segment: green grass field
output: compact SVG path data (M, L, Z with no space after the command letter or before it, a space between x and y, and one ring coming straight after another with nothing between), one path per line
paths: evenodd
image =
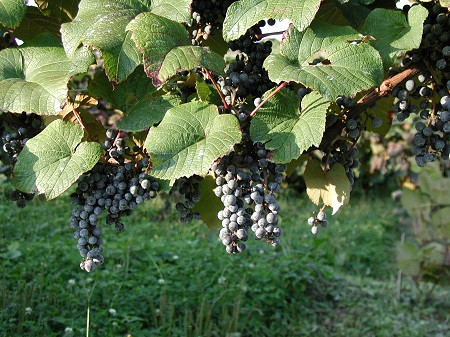
M3 190L10 187L4 183L0 188L0 290L1 298L0 321L0 336L86 336L89 324L89 336L216 336L237 337L260 336L446 336L449 332L450 292L437 286L429 303L425 304L422 296L409 279L403 281L403 299L399 304L395 298L396 287L395 246L400 237L400 225L393 211L394 205L389 197L367 198L360 196L330 219L330 226L314 237L305 221L315 208L303 197L289 191L282 195L283 227L282 248L275 249L262 242L250 241L246 252L236 256L227 255L216 234L201 223L180 224L174 213L162 214L164 200L158 199L151 205L141 207L125 221L126 231L117 234L112 228L104 228L105 264L91 274L83 273L77 264L81 261L68 223L71 207L67 197L47 203L36 200L23 210L19 210L3 196Z

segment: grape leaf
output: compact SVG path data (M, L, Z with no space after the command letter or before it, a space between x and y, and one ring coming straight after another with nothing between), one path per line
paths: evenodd
M188 33L183 25L152 13L144 13L139 15L127 26L127 30L132 32L131 38L141 50L144 55L144 64L147 75L151 78L157 87L173 75L180 69L190 70L198 66L205 67L224 76L224 70L225 65L223 58L205 48L190 45L188 37Z
M334 0L324 0L321 5L319 10L316 16L316 20L321 20L319 21L325 22L332 25L345 26L349 25L349 22L345 16L342 10L340 5Z
M196 89L199 100L203 102L208 102L216 105L220 105L221 103L221 99L219 95L215 89L212 85L208 85L199 75L197 78L196 85Z
M314 204L319 205L321 201L327 206L333 207L333 215L337 212L342 205L348 204L350 197L350 189L351 187L344 168L341 164L334 164L333 167L325 173L318 160L310 160L307 165L303 177L306 183L308 196Z
M89 140L101 143L106 139L105 128L102 123L95 118L89 111L83 108L77 108L77 111L82 121L85 128L85 140L88 136ZM77 123L77 117L71 112L64 116L63 120L67 122Z
M85 55L82 50L78 50L77 65L72 64L66 56L59 40L55 36L44 34L36 37L19 48L10 48L0 51L0 108L17 113L25 111L42 115L54 115L59 113L67 95L67 81L73 75L86 70L93 60L91 55Z
M290 90L283 89L268 101L257 113L251 122L250 130L250 134L253 141L266 143L266 149L274 151L273 160L279 163L288 163L292 160L298 158L306 150L310 147L319 145L325 130L325 122L328 108L330 103L322 97L319 93L314 91L303 98L300 110L300 100L297 94ZM263 99L269 95L272 91L268 91L263 97Z
M305 163L308 159L308 155L309 154L305 153L298 158L294 159L286 165L287 169L286 170L286 177L290 177L297 169L297 168Z
M176 75L178 70L191 70L199 66L209 69L225 77L224 69L226 64L223 58L219 55L211 51L207 48L196 46L182 46L173 48L165 57L160 69L158 77L160 81L164 82L171 78L174 75Z
M90 47L99 49L103 55L106 72L111 80L119 82L127 78L141 62L141 56L138 50L130 38L130 34L124 30L127 25L137 14L150 9L142 1L136 0L82 0L79 5L79 10L75 19L71 22L63 24L61 30L64 48L70 59L74 59L75 55L75 50L82 44Z
M124 81L114 88L103 71L98 73L90 83L88 87L89 93L94 96L101 97L111 103L115 108L124 112L124 116L122 120L117 123L117 127L121 130L132 132L144 130L161 121L167 110L182 103L179 96L171 95L167 95L155 97L151 96L157 91L151 81L146 75L142 66L138 66L134 72Z
M382 120L382 124L379 128L374 127L372 123L372 119L370 117L366 125L366 130L380 135L385 136L391 128L393 119L393 113L392 108L394 100L394 96L389 95L384 97L376 102L376 106L373 109L369 108L365 111L364 115L368 115L372 117L377 117Z
M26 4L24 0L0 0L0 23L6 27L13 28L17 27L24 16L26 12Z
M365 6L358 3L350 2L340 3L335 0L324 0L321 4L320 9L315 18L315 20L319 20L328 24L342 26L347 26L349 25L356 29L363 23L367 16L371 11L371 9Z
M77 13L80 0L35 0L36 4L37 4L40 11L45 15L52 18L54 21L55 19L60 23L72 21L75 17Z
M432 215L431 221L433 225L433 227L436 231L439 236L439 239L445 240L445 239L450 237L450 207L442 207L435 211Z
M51 17L44 15L37 7L28 6L27 11L23 19L19 25L14 31L14 36L22 40L29 40L39 34L44 33L48 33L60 37L60 24Z
M383 67L381 58L377 51L367 43L351 44L352 40L360 38L359 34L351 27L333 26L322 23L314 23L305 32L299 32L294 26L290 27L281 45L280 54L272 54L264 61L264 67L268 70L270 79L275 82L288 81L295 81L317 90L326 98L334 101L339 95L350 96L360 91L380 84L383 79ZM313 59L321 59L323 63L312 64Z
M161 121L169 109L181 104L181 100L179 96L175 95L165 95L163 96L151 97L143 99L133 105L127 107L126 113L122 120L117 123L118 129L123 131L134 132L146 129Z
M191 6L192 0L151 0L151 12L155 14L172 20L178 22L182 23L186 23L190 22L191 18Z
M401 198L402 207L406 210L411 217L418 215L421 211L418 205L424 205L431 204L429 198L425 195L419 190L412 190L408 188L403 188Z
M211 35L210 35L208 39L203 41L202 45L209 48L210 50L223 57L228 53L229 47L228 45L223 38L222 31L223 30L217 30L215 34Z
M344 3L339 6L343 14L349 22L353 28L358 29L367 17L371 10L371 9L363 5L356 3ZM389 0L385 0L393 3L395 2Z
M441 176L439 165L438 163L431 163L424 168L422 172L419 176L419 181L420 190L431 198L434 203L440 205L450 205L450 195L447 190L450 185L450 178ZM432 164L436 165L433 168Z
M420 264L419 249L415 246L409 243L399 244L397 247L397 265L400 270L405 274L409 276L418 277L420 274Z
M215 179L210 175L206 175L203 180L199 181L199 190L201 197L200 202L197 203L192 210L193 212L197 212L201 214L201 219L209 228L214 229L219 228L221 225L217 217L218 212L223 209L223 205L220 199L215 195L213 190L216 186Z
M247 30L261 20L270 18L279 20L288 19L292 22L297 29L301 31L308 27L319 9L321 0L299 0L295 1L287 0L242 0L234 2L228 9L226 17L223 26L223 36L226 41L236 40L241 36L245 34Z
M235 144L239 142L242 136L236 116L226 114L220 115L216 106L198 102L191 102L168 110L160 125L151 129L145 142L145 147L151 156L153 167L151 174L160 179L173 180L184 176L189 177L195 174L203 176L207 173L214 160L230 152Z
M45 194L48 200L52 199L58 196L68 189L83 173L91 169L98 161L102 153L102 149L100 144L95 142L81 142L83 135L83 129L77 124L70 123L60 120L56 120L51 123L38 135L28 141L18 157L14 170L13 186L19 190L27 193L36 192Z
M399 53L420 47L423 30L423 24L428 15L428 11L422 5L412 6L408 13L408 22L402 11L379 8L374 9L368 16L361 30L363 34L373 36L379 40L372 41L372 45L381 53L385 68L390 67Z
M96 74L93 80L89 82L88 90L91 95L101 97L110 103L116 108L125 112L127 106L135 104L149 95L157 91L156 90L151 81L146 75L141 64L136 68L136 70L125 80L113 88L113 85L108 79L104 72L100 72Z

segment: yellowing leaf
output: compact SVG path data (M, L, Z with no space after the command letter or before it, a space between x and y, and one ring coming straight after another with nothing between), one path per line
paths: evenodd
M310 199L314 204L319 205L321 201L327 206L333 207L333 215L337 212L342 205L348 204L350 196L350 189L351 187L344 168L341 164L334 164L330 171L324 172L318 160L311 160L307 165L303 177L307 187L307 193Z

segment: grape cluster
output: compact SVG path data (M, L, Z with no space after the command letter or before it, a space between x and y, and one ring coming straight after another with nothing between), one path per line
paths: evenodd
M420 118L415 118L415 128L417 132L414 136L414 146L412 150L416 162L419 167L423 167L429 162L435 161L440 157L444 159L449 159L450 147L449 139L450 129L450 65L450 32L448 28L450 23L448 9L431 4L423 4L429 10L429 14L424 24L421 46L406 53L400 65L403 69L412 66L419 68L420 72L416 77L407 81L393 90L392 94L395 98L393 109L399 122L403 122L413 114L418 114Z
M407 80L403 85L397 87L393 92L395 99L393 109L396 114L398 120L402 122L408 118L412 113L419 114L420 119L416 119L415 128L417 132L414 136L414 146L412 151L415 157L416 162L419 167L423 167L429 162L437 161L439 155L444 159L448 159L450 148L449 140L450 128L450 101L449 88L445 87L439 88L434 79L429 72L423 71L414 79ZM432 103L436 95L441 99L436 103Z
M449 12L447 8L439 6L438 4L433 5L432 3L422 3L429 10L429 14L424 23L422 41L420 47L406 53L401 63L401 67L408 67L412 65L417 65L425 63L447 75L450 70L450 41L449 18Z
M362 127L363 129L362 122L362 117L363 116L359 115L357 117L349 119L346 121L345 130L344 128L347 137L351 139L356 140L358 139L361 133Z
M276 193L279 191L283 173L287 167L269 162L267 158L268 153L262 144L253 144L248 139L241 144L236 145L235 151L216 162L211 169L216 177L216 186L214 193L220 198L225 208L218 213L218 218L222 223L222 228L219 233L219 237L225 246L228 253L239 253L246 249L245 243L249 235L249 228L254 232L253 237L257 240L265 239L271 245L278 246L280 242L279 237L282 233L281 228L277 225L280 208L276 201Z
M107 209L106 224L110 225L114 224L117 231L123 230L125 225L121 222L121 217L130 215L132 210L145 201L156 197L160 188L159 183L142 171L148 166L148 158L144 158L136 162L125 162L123 155L114 155L120 166L115 166L99 163L90 171L84 174L79 178L76 191L71 196L72 202L75 206L70 219L71 228L76 230L74 234L80 254L84 258L80 266L84 270L90 272L98 265L103 263L101 231L99 227L99 217L103 210ZM117 140L122 138L115 138L115 142L111 144L109 154L111 154L112 148L117 149L123 148L123 146L116 146ZM110 141L113 134L108 129L107 136Z
M34 199L35 195L34 193L25 193L18 190L13 190L10 194L10 199L16 203L16 204L19 208L23 208L26 207L27 203L27 201L30 201Z
M192 211L195 206L200 200L199 182L202 178L198 176L191 176L193 177L179 179L177 182L178 186L178 190L181 195L183 195L183 201L176 204L176 209L179 213L180 221L186 223L190 222L195 219L196 220L200 220L200 213Z
M199 37L203 37L205 40L209 38L209 35L214 34L218 30L220 30L228 8L235 0L194 0L192 3L192 15L194 30L192 34L193 38L193 43L196 44L195 38Z
M361 115L354 118L347 119L345 127L345 133L347 137L354 140L358 139L363 128L362 123L362 119ZM342 96L338 96L336 100L337 105L342 111L346 111L352 108L356 103L354 99L347 97Z
M268 76L268 72L263 68L264 61L272 50L272 41L258 42L261 32L261 28L267 23L263 20L248 30L245 35L241 36L238 40L232 41L228 44L231 50L240 52L234 61L230 63L226 73L226 78L222 90L228 101L231 102L231 87L237 98L244 98L250 95L259 97L265 92L275 86L275 83L270 80Z
M358 149L353 145L355 144L349 146L348 142L344 140L339 140L335 142L333 149L330 153L330 158L328 159L326 155L322 160L329 160L329 167L331 168L335 163L339 163L343 165L351 186L353 186L355 179L354 175L353 170L359 167L359 162L357 158L359 154Z
M226 156L220 159L220 163L216 163L210 168L216 176L216 183L217 187L214 190L215 195L220 198L224 206L223 210L219 211L218 218L222 223L222 228L219 233L219 237L225 246L228 253L239 253L245 250L246 246L244 242L248 240L248 227L251 222L250 217L250 213L251 209L244 209L243 192L248 189L250 184L248 175L244 170L238 169L235 165L231 164L231 156Z
M3 151L8 154L12 164L14 165L19 154L28 140L38 134L43 129L43 123L41 117L35 114L27 114L24 112L18 116L9 113L11 123L9 123L10 131L4 130L1 138Z
M316 217L312 217L308 218L308 225L310 225L312 234L317 234L319 230L319 226L321 226L325 229L328 225L328 221L326 220L326 216L325 212L321 211L319 211Z
M0 116L0 124L3 124L1 135L2 150L6 156L4 159L7 164L7 170L12 171L18 156L29 139L37 135L43 128L43 123L41 117L35 114L27 115L24 111L22 114L18 115L10 113L5 113ZM26 193L16 190L14 190L9 196L12 201L14 201L19 208L24 208L29 200L30 202L34 197L36 193Z
M119 164L123 164L125 161L124 155L129 155L131 150L129 146L127 146L124 138L120 137L122 135L117 130L111 129L106 130L106 138L102 145L104 150L106 150L108 157L113 159L119 163ZM133 149L137 151L137 148Z

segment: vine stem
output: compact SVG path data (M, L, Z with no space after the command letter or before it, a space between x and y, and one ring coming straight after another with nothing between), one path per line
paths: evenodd
M280 31L276 32L272 32L263 34L256 34L255 37L256 39L260 40L266 37L274 36L283 34L286 32L284 31Z
M72 107L72 111L77 121L85 132L86 132L87 136L92 139L80 116L74 107Z
M225 100L225 99L214 78L209 70L210 69L204 68L205 71L207 75L212 82L221 99L223 104L226 110L227 108L227 111L230 107Z
M288 85L288 82L282 82L279 86L262 101L250 114L250 118L253 118L256 114L259 109L264 105L275 95L285 87Z
M349 119L355 118L371 106L378 100L390 94L396 86L397 86L405 80L416 75L420 70L417 68L409 68L383 81L380 86L373 89L359 100L347 113L348 120ZM335 123L326 130L327 137L324 137L318 149L324 150L328 149L333 142L335 138L339 136L345 127L345 123L341 121Z

